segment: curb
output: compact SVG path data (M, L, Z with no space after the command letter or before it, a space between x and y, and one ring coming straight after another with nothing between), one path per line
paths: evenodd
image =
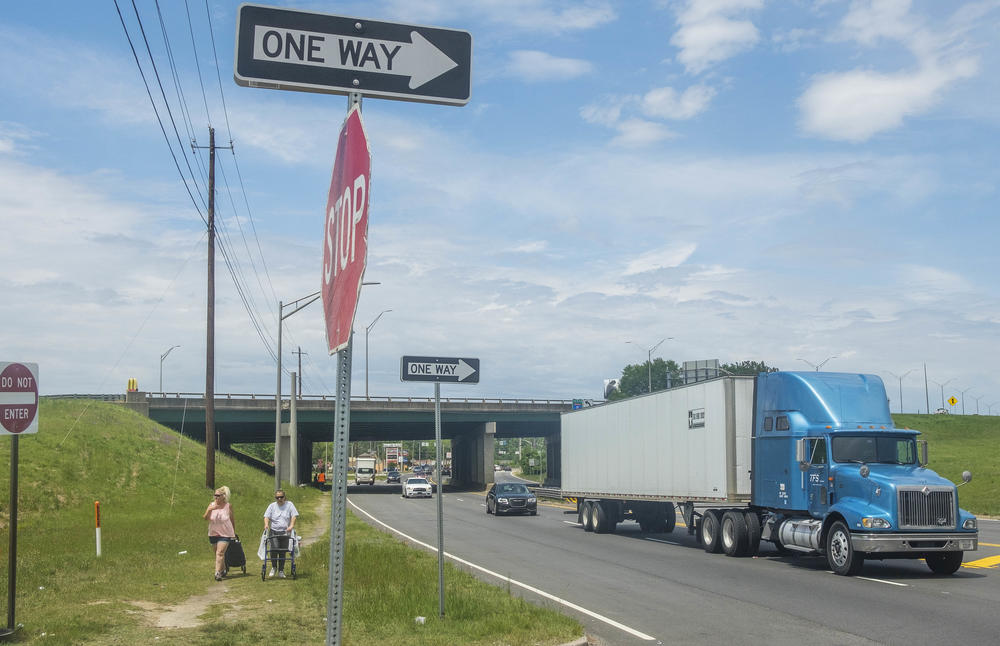
M586 635L576 640L559 645L560 646L588 646L588 639Z

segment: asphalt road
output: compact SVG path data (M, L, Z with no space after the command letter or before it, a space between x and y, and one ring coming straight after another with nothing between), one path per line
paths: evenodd
M966 554L965 567L951 577L933 577L922 561L868 561L860 577L839 577L829 572L822 557L781 557L766 544L759 557L751 559L704 553L681 525L671 534L642 534L634 522L621 523L616 534L594 535L577 526L575 510L541 504L538 516L487 516L482 493L444 493L445 552L484 579L580 619L588 633L610 644L690 643L845 644L996 644L1000 636L1000 522L984 520L980 523L980 550ZM349 509L388 532L386 525L431 548L437 544L436 502L432 499L401 500L398 485L350 488ZM437 609L437 580L426 582L430 604Z

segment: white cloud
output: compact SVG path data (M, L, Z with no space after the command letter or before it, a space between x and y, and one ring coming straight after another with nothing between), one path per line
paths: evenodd
M560 33L588 30L616 20L617 14L611 3L604 0L482 0L468 3L457 3L450 0L393 0L383 13L405 21L414 21L420 24L436 24L458 19L469 20L470 14L494 25L500 25L526 33ZM364 11L371 12L370 2L363 2L355 15L367 15Z
M510 57L507 69L507 75L529 82L568 80L589 74L592 70L592 64L588 61L577 59L556 57L544 52L532 50L518 50L510 53Z
M631 118L616 124L618 134L612 141L612 145L624 147L641 147L674 137L674 133L663 125L637 118Z
M677 18L679 28L669 42L681 50L677 58L685 67L688 73L697 74L754 46L760 38L758 31L751 20L737 17L748 11L760 9L763 5L763 0L690 0Z
M544 252L548 247L548 242L544 240L536 240L522 243L509 249L510 252L515 253L522 253L527 254Z
M704 111L715 94L715 89L702 85L696 85L689 88L680 94L672 87L666 87L656 88L646 93L642 99L642 112L648 116L664 119L681 120L689 119Z
M642 254L629 261L624 271L624 275L629 276L661 269L677 267L685 263L693 254L697 248L697 244L691 243L676 244Z
M804 132L830 139L857 142L866 141L876 134L899 127L907 117L927 112L939 102L946 91L958 81L976 76L979 70L978 58L965 53L964 33L971 25L952 24L938 33L924 27L921 20L910 13L911 3L907 0L887 0L883 2L854 1L834 35L835 39L855 42L866 47L875 47L883 41L897 42L910 51L916 61L914 69L883 72L865 68L816 75L796 103L800 111L799 125Z
M831 139L858 142L865 141L875 134L901 125L905 117L924 112L933 106L940 97L941 92L957 80L974 76L977 72L976 61L965 59L952 66L929 66L912 73L885 74L864 70L818 76L797 102L801 113L801 126L804 131Z

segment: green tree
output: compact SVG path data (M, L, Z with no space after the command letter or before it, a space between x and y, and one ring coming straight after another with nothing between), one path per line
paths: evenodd
M612 400L622 399L650 392L650 381L653 392L680 385L680 368L675 361L656 358L651 363L647 362L627 365L623 370L618 390L611 393L608 398Z
M754 361L747 360L730 364L723 364L719 367L726 373L736 375L755 375L767 372L775 372L780 369L776 367L771 367L761 361Z

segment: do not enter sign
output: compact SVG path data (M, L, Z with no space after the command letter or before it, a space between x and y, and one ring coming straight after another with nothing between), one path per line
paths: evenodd
M0 434L11 434L15 435L37 433L38 427L37 418L38 396L38 365L33 363L0 363L0 430Z

